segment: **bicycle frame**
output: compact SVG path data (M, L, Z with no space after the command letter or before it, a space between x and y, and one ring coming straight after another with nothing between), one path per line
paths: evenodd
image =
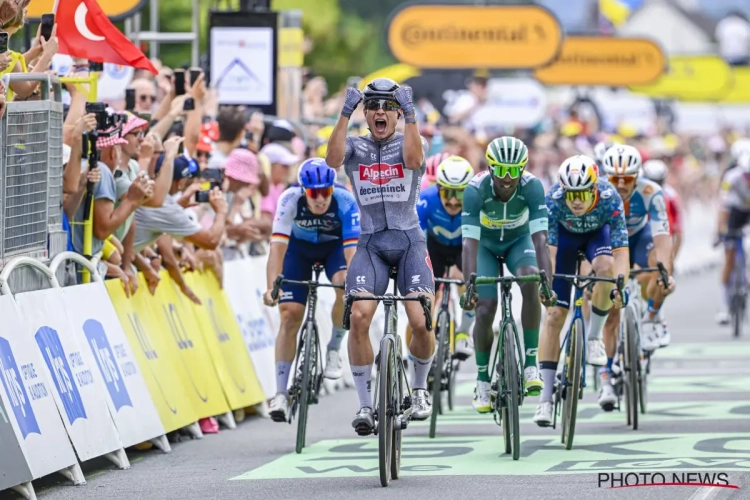
M521 364L525 358L521 349L521 344L516 324L513 318L511 306L512 302L512 294L511 290L513 281L500 281L501 289L501 310L502 318L499 331L497 351L492 363L491 373L496 373L495 369L498 359L504 359L504 337L503 333L507 325L511 325L514 332L516 347L516 362L518 365L521 382L521 387L524 388L520 396L521 403L525 394L525 376L523 368ZM501 278L502 276L502 266L501 268Z

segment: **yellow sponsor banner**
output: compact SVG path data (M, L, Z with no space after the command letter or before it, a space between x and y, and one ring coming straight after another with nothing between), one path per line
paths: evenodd
M302 67L304 62L304 52L303 48L304 40L304 34L302 28L285 27L287 28L280 28L278 33L279 55L278 63L279 67Z
M160 325L155 322L148 302L153 299L146 286L142 285L134 296L128 300L125 294L120 280L108 280L104 283L143 376L150 394L166 432L170 432L194 423L198 418L190 401L187 397L172 361L168 355L168 350L162 340L162 336L157 334Z
M735 67L733 70L734 85L732 89L720 102L723 103L745 103L750 104L750 68L744 67Z
M634 92L657 98L673 98L684 101L719 101L726 97L732 89L734 84L731 68L721 58L710 55L703 56L674 56L669 58L667 71L660 79L651 85L643 86L631 86L630 90Z
M96 0L96 2L105 14L109 17L118 20L129 16L141 10L146 3L146 0ZM29 20L39 20L44 13L54 13L55 0L35 0L27 6L26 18ZM87 12L84 8L83 13L84 19ZM71 1L69 0L60 0L63 1Z
M185 392L199 418L221 415L229 411L229 407L209 353L192 310L183 303L178 295L182 293L174 284L166 270L160 272L161 281L154 296L149 302L156 321L160 325L159 332L168 350L168 355L172 360ZM143 280L140 285L144 291L147 287L147 283Z
M231 409L243 408L262 402L265 398L244 342L243 337L224 291L219 287L218 280L211 272L201 273L194 272L185 274L186 282L200 299L203 305L193 305L193 310L205 342L212 359ZM186 297L181 297L182 301L187 301Z

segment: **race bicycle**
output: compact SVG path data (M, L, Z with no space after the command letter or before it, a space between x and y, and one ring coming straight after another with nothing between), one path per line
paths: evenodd
M512 297L511 288L513 283L540 282L543 294L548 299L551 295L545 272L541 270L538 275L516 276L503 276L503 259L500 259L500 277L477 277L475 273L471 274L466 290L465 299L471 301L476 285L501 285L502 318L497 346L491 369L491 388L490 392L492 413L496 424L502 427L506 454L512 454L513 460L520 460L520 424L519 409L526 395L525 378L522 363L525 358L519 338L511 307Z
M390 268L389 278L394 280L393 293L382 296L361 296L347 295L344 311L343 328L349 330L352 303L356 301L378 301L383 302L385 319L384 333L380 343L379 352L376 356L377 375L373 393L376 406L374 416L376 424L373 430L378 437L379 472L381 485L385 487L389 485L391 478L398 479L400 475L401 445L401 431L406 429L412 412L411 401L411 393L406 374L402 352L401 339L397 329L397 302L414 301L420 303L423 309L427 332L432 331L431 302L428 296L423 295L404 297L396 295L396 280L398 268Z
M581 263L586 259L584 252L578 252L576 270L576 275L554 274L554 278L562 279L571 283L575 290L573 303L573 317L570 328L566 333L560 353L565 352L565 360L562 371L561 376L556 378L554 393L554 402L553 429L556 428L557 415L562 411L562 442L569 451L572 447L574 436L578 402L583 396L583 390L586 386L586 372L585 347L586 337L582 311L584 289L591 284L598 282L607 282L615 284L617 290L622 297L625 279L624 275L620 275L616 278L607 278L580 274Z
M294 371L295 377L288 392L290 399L288 421L290 425L298 410L296 451L299 455L305 446L307 420L309 405L318 403L320 390L323 378L323 364L318 329L315 318L315 311L317 303L317 288L322 287L344 289L344 285L336 285L328 283L319 283L319 278L325 267L320 263L315 263L312 268L314 278L309 281L302 281L286 280L281 273L275 280L271 294L273 301L277 300L281 286L285 284L308 286L308 295L305 318L299 337Z
M621 320L620 333L618 345L618 359L619 375L613 379L613 386L618 398L618 409L620 400L624 393L627 418L627 425L632 426L633 430L638 430L638 412L646 414L647 398L648 389L647 385L652 352L641 349L640 342L642 327L641 322L647 307L642 297L640 284L637 279L638 275L648 273L659 272L662 277L658 280L666 288L669 282L668 273L662 263L658 262L657 267L636 269L630 270L630 278L626 286L625 290L629 300Z
M730 293L730 297L729 310L734 337L738 338L742 335L743 324L747 315L747 303L748 289L746 259L744 253L744 248L742 234L741 231L739 235L727 235L734 242L735 254L735 261L729 283Z
M451 285L461 286L465 283L461 280L443 278L435 278L435 283L441 285L442 291L442 296L436 321L436 354L431 377L430 391L433 401L433 410L430 421L429 437L434 439L436 430L437 416L443 413L442 393L447 391L447 404L449 409L453 411L453 400L455 389L455 377L459 361L454 360L451 350L451 342L455 329L455 323L451 315Z

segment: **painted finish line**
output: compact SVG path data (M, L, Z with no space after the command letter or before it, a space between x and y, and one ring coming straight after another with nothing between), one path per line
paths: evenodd
M688 402L682 403L648 402L647 413L639 416L644 422L674 421L675 419L694 420L725 420L736 419L750 422L750 401L709 401L705 402ZM438 426L447 425L495 425L492 415L480 415L471 407L462 406L438 416ZM624 404L621 411L603 412L597 403L579 403L577 414L577 421L588 423L625 423L626 419ZM535 411L536 401L529 401L520 408L520 416L522 423L531 423ZM429 425L429 421L410 423L410 427L424 427Z
M750 472L750 433L730 433L726 434L689 434L617 435L608 436L592 435L576 436L574 449L566 452L558 435L548 438L532 437L522 438L521 459L517 462L502 453L502 440L501 436L467 438L437 438L431 440L405 437L402 448L402 471L404 475L504 475L579 474L612 471L667 471L698 470L702 472L715 471L739 471ZM240 480L358 477L378 475L378 460L377 439L363 439L324 440L304 449L302 454L291 453L263 466L231 479Z

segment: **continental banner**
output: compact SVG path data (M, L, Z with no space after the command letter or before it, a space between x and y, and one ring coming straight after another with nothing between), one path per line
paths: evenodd
M265 397L248 352L244 344L241 332L227 298L214 274L210 272L202 273L194 272L185 274L186 282L200 299L203 305L192 305L202 336L211 356L230 408L235 409L251 406L264 401ZM181 299L185 300L181 292L177 292Z
M142 373L154 404L166 432L170 432L192 424L198 420L197 414L186 394L182 381L178 374L165 338L157 332L163 326L154 319L149 303L156 299L148 292L147 286L141 284L138 292L131 298L126 297L121 280L106 280L105 285L136 360ZM160 288L165 283L160 283Z

